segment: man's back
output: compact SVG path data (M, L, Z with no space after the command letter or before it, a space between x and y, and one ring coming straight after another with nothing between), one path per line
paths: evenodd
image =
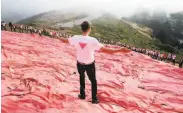
M95 50L99 50L102 46L103 45L99 43L97 39L89 36L75 35L74 37L70 38L69 37L69 42L70 44L75 46L77 50L77 59L79 62L86 63L90 63L94 61L94 52Z

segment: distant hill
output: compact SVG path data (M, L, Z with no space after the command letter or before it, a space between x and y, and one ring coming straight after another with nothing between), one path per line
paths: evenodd
M58 23L62 23L63 21L63 23L79 19L83 18L87 16L86 14L79 14L79 15L75 13L71 12L67 13L64 13L60 11L49 11L51 12L47 12L32 16L28 18L22 20L17 23L27 24L31 25L30 24L37 26L43 26L50 27L57 24Z
M107 13L100 14L94 14L90 15L85 13L76 13L70 12L64 13L60 11L49 11L51 12L47 12L36 15L20 21L18 23L35 25L36 26L41 26L49 28L54 28L59 30L59 28L68 28L67 32L72 34L76 34L80 33L80 28L79 26L82 21L87 20L92 22L92 31L91 35L96 37L99 38L112 39L110 40L120 41L127 44L133 45L139 47L145 47L154 48L158 49L154 43L154 39L152 37L152 30L144 26L143 27L136 24L128 21L122 20L112 15Z
M1 19L1 20L6 22L7 23L11 21L11 22L15 23L20 20L24 18L24 16L23 15L19 13L15 13L14 11L14 13L10 12L8 12L8 14L4 12L2 12Z

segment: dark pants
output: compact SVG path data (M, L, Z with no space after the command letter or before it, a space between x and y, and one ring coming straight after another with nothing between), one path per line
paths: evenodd
M175 59L172 59L173 65L175 65Z
M5 26L1 26L1 30L5 30L6 32L6 27Z
M182 60L179 64L179 67L182 68L183 62Z
M40 34L39 32L39 36L42 36L41 32Z
M33 30L31 29L29 29L31 35L32 33L33 35Z
M20 28L19 31L21 33L23 33L23 29Z
M77 63L77 68L80 75L80 94L83 96L85 96L85 70L87 74L89 78L89 79L91 82L92 96L92 100L96 100L97 98L97 86L96 73L95 68L95 64L93 61L93 63L88 65L84 65L79 63Z
M11 31L13 31L13 26L10 26Z
M26 29L26 32L29 33L29 29Z
M16 32L16 28L13 28L13 31Z

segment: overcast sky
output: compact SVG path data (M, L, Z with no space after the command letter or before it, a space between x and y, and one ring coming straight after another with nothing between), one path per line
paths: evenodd
M26 13L29 15L36 14L47 11L54 10L60 10L65 8L84 7L89 7L89 9L101 10L109 12L114 14L118 16L128 16L134 12L139 10L140 9L149 9L150 11L157 10L163 10L169 13L172 12L174 12L183 11L183 0L2 0L2 13L14 12L17 13Z

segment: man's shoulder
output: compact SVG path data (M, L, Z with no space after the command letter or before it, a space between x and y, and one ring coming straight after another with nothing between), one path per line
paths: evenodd
M80 35L75 35L71 38L84 38L84 36ZM98 40L96 38L89 36L85 39L94 40Z
M69 40L77 40L81 37L79 35L75 35L71 37L69 37Z
M79 35L75 35L73 36L69 38L78 38L82 36Z
M95 41L98 41L97 38L90 36L88 36L88 39Z

